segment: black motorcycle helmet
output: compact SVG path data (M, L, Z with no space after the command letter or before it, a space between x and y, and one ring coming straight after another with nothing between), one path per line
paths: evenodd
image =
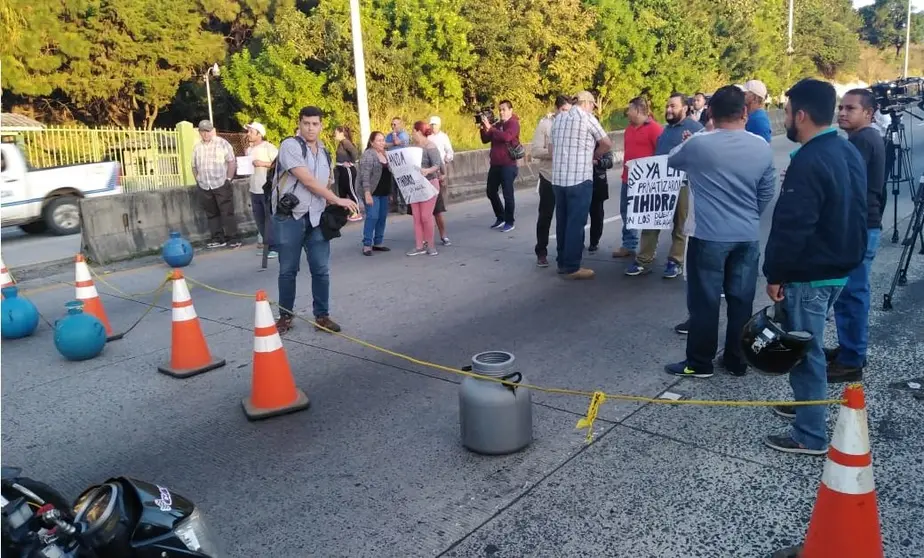
M787 326L788 321L781 304L766 307L752 316L743 329L740 341L741 350L747 362L757 370L772 375L786 375L805 358L814 335L804 331L788 331Z

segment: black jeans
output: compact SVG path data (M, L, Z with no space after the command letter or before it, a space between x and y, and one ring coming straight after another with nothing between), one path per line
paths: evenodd
M599 174L595 172L593 180L593 196L591 202L589 213L590 221L590 231L589 246L598 246L603 233L604 222L604 203L609 198L608 189L608 181L605 174Z
M209 190L198 187L198 195L200 204L206 215L212 241L233 241L237 239L237 224L234 213L233 192L231 185L223 185L219 187Z
M536 228L536 236L537 242L535 248L536 257L547 257L548 253L547 249L548 245L551 225L555 210L555 195L550 181L540 174L539 181L539 201L538 218Z
M720 298L724 288L727 307L727 324L724 357L724 368L735 373L744 373L747 365L739 346L740 333L752 315L759 267L759 242L720 242L706 241L691 237L688 242L686 262L687 268L687 303L690 316L686 350L686 365L699 372L709 372L713 370L713 360L717 352Z
M518 174L518 166L503 166L491 165L487 177L487 189L486 194L492 205L497 220L501 220L508 225L514 224L515 207L514 190L514 182ZM504 200L502 204L498 191L502 187Z

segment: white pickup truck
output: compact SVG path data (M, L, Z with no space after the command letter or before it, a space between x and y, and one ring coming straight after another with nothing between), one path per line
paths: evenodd
M18 145L14 143L0 143L0 155L2 159L0 173L2 192L0 199L0 222L4 227L17 225L27 233L39 233L48 230L58 235L70 235L80 231L79 202L81 198L103 196L121 193L119 164L115 162L106 162L63 166L41 169L34 169L30 167Z

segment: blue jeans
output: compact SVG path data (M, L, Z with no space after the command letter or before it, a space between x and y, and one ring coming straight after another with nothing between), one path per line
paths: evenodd
M820 400L827 398L828 391L826 359L823 350L823 338L827 315L843 287L837 286L813 287L806 283L798 284L785 284L783 305L788 319L786 326L789 331L805 331L812 334L813 338L809 345L809 350L805 358L789 373L790 381L796 401ZM827 406L823 405L795 406L796 416L791 434L792 439L810 449L823 449L827 446L826 427Z
M320 227L312 228L308 222L308 214L299 219L288 216L284 217L277 214L272 216L280 269L278 280L280 314L290 314L289 310L293 310L296 293L296 282L302 250L306 252L312 280L313 315L317 318L329 316L330 279L329 275L330 243L324 238Z
M384 238L384 234L389 208L389 196L373 196L373 204L370 206L366 205L366 215L363 227L363 246L379 246L383 244Z
M636 229L627 229L626 225L628 204L627 183L623 182L621 186L620 197L620 213L622 224L622 234L621 247L637 253L639 242L639 231Z
M727 322L723 360L725 368L732 372L743 373L747 366L740 349L740 333L752 315L758 274L760 253L759 242L719 242L707 241L690 237L687 250L687 304L690 316L686 350L687 366L699 372L711 372L717 349L721 293L725 291L727 307Z
M576 185L570 186L553 185L555 196L555 203L557 254L558 272L568 274L573 273L580 270L584 248L584 228L587 222L593 191L592 180L587 180Z
M871 265L878 249L881 229L869 229L867 248L863 261L848 277L848 281L834 305L836 323L840 350L836 361L848 367L861 368L866 357L868 341L868 322L870 303L870 275Z

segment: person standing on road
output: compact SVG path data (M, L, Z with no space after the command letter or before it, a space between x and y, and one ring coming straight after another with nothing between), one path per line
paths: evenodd
M212 121L203 120L197 125L201 141L196 144L193 150L192 171L197 184L200 204L207 216L211 237L208 248L228 247L236 248L242 245L238 237L238 231L234 213L232 180L237 170L236 158L232 147L228 141L216 135Z
M454 153L449 136L441 130L441 120L439 116L431 116L429 122L433 133L430 137L431 142L438 148L443 162L444 168L448 170L448 165L454 160ZM446 227L445 220L443 215L446 211L445 200L446 194L446 177L444 173L440 178L439 194L434 209L434 217L441 241L444 246L450 246L451 242L446 232Z
M439 179L445 171L440 153L436 145L428 139L432 134L432 130L426 122L418 121L414 123L412 142L423 150L420 172L433 186L436 193L428 200L411 203L411 212L413 216L415 239L415 248L408 252L407 256L427 255L434 256L439 254L433 245L434 229L434 220L433 211L437 200L440 187Z
M835 316L838 338L838 347L831 351L826 350L826 356L830 355L827 375L829 383L861 381L865 365L869 331L868 324L870 301L870 274L872 262L878 249L882 225L883 201L886 194L884 187L885 173L885 146L878 131L873 125L876 102L872 92L866 89L852 89L845 94L838 109L838 125L848 133L849 141L861 154L867 173L866 195L867 205L867 243L863 262L848 275L847 282L834 304Z
M559 95L555 102L556 111L549 113L542 118L538 124L531 143L530 157L539 161L538 170L539 177L537 189L539 196L538 218L536 228L536 240L535 252L538 267L548 267L547 251L550 229L555 209L555 195L552 187L551 176L552 171L551 140L551 128L555 118L562 113L567 113L572 107L573 98L563 95Z
M260 122L253 122L245 127L250 145L247 149L246 154L251 157L254 171L250 178L249 190L251 199L251 207L261 241L258 245L258 254L262 255L264 243L269 247L268 258L277 258L277 252L273 250L272 226L266 227L267 217L269 213L264 187L267 181L267 173L278 154L278 149L271 143L265 140L266 129Z
M745 131L747 116L744 95L736 86L726 86L715 92L710 104L715 131L696 134L672 151L668 160L669 167L685 172L689 181L690 210L687 222L688 245L687 256L687 305L690 316L685 360L665 367L667 372L676 376L704 378L713 376L713 362L718 346L720 297L724 290L727 302L727 322L724 353L720 364L730 373L739 377L745 374L747 366L740 349L740 333L752 315L759 268L760 217L773 199L776 181L772 150L760 137Z
M273 222L279 260L279 275L278 280L280 315L275 325L281 335L291 329L296 291L296 282L302 250L306 252L311 277L314 321L317 325L338 333L342 328L329 317L330 278L329 274L330 244L321 231L321 216L328 204L342 207L352 212L358 212L357 204L349 199L338 197L329 187L331 176L331 155L319 139L322 123L322 111L318 107L308 106L300 109L298 134L283 141L280 147L272 196Z
M693 119L701 124L705 126L707 118L706 117L706 109L707 101L704 93L700 92L696 92L693 97L692 104L692 110L689 111L688 117Z
M766 246L763 268L767 281L767 293L773 302L780 304L786 315L785 330L790 331L805 331L813 336L804 359L790 372L789 379L796 401L823 400L829 395L823 341L827 316L849 276L863 260L867 251L868 212L866 167L860 154L854 146L839 136L831 125L836 103L836 91L831 84L816 79L803 79L788 90L785 120L787 138L802 145L792 154L773 215L771 230ZM764 444L777 451L809 455L823 455L827 452L826 405L792 407L778 406L772 409L779 415L794 419L791 432L765 437Z
M589 212L590 227L588 253L596 253L599 249L599 242L603 234L605 215L604 205L605 201L609 199L609 185L607 175L608 169L600 165L600 159L593 164L593 192ZM610 154L609 162L612 162L612 154Z
M486 144L490 143L490 166L487 178L487 189L486 194L491 203L496 219L491 228L505 232L514 231L515 208L514 183L518 173L517 161L511 156L509 148L519 145L520 126L518 117L514 114L512 103L505 99L499 105L500 119L494 124L482 115L480 134L482 143ZM504 202L502 203L498 192L500 188L503 193Z
M359 159L359 154L353 142L351 131L347 126L338 126L335 130L334 138L337 143L336 154L335 181L337 188L338 195L343 198L348 198L358 204L359 200L355 191L356 175L355 165ZM358 213L348 215L348 220L353 222L362 220L362 216Z
M581 91L575 98L575 105L567 112L556 117L551 128L552 174L553 190L555 194L558 273L569 279L591 279L595 275L593 270L581 267L584 245L584 228L586 224L593 195L593 167L602 155L612 150L612 142L593 113L596 104L593 95L587 91Z
M392 119L391 126L391 132L386 135L386 150L390 151L412 146L409 134L404 129L403 120L397 116ZM393 184L392 192L394 204L400 214L407 214L408 210L408 206L396 184Z
M669 99L665 111L666 126L658 138L655 155L667 155L690 135L702 130L703 126L694 120L686 118L687 110L687 102L684 95L674 92ZM663 275L665 279L677 278L682 272L686 238L683 232L688 210L688 186L683 186L679 193L673 219L672 240L667 263ZM650 273L656 254L660 233L659 229L641 231L641 245L635 260L624 273L629 276L637 276Z
M363 235L363 255L371 256L374 251L383 252L391 251L383 243L393 179L385 153L386 149L385 134L374 130L370 135L366 148L360 159L358 185L359 195L363 197L366 210Z
M762 81L756 80L749 80L743 85L738 86L745 94L748 111L748 118L746 130L761 137L769 144L772 138L772 129L769 117L764 107L768 92L766 86Z
M638 251L639 235L638 230L626 228L627 213L628 167L629 162L636 159L653 156L656 151L658 138L662 133L662 127L655 121L647 100L643 97L636 97L630 101L626 114L629 120L629 125L624 132L624 161L621 180L620 201L620 214L622 222L622 230L621 247L611 255L615 258L635 257Z

